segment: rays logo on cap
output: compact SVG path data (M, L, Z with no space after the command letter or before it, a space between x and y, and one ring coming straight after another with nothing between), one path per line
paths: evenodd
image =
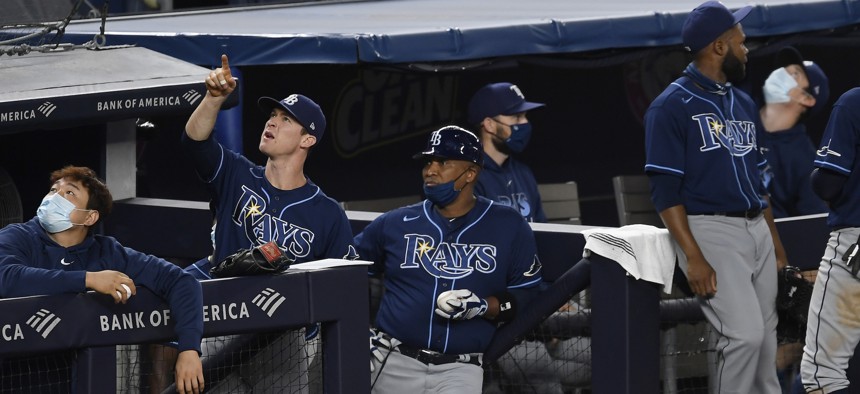
M515 85L511 85L510 88L511 92L512 91L523 100L525 99L524 95L519 88Z
M292 94L280 100L265 96L259 98L257 102L259 107L268 115L274 108L280 108L286 111L319 141L322 139L326 125L326 119L320 107L313 101L307 97L300 94Z
M432 133L430 142L432 146L437 146L441 144L441 137L440 132L441 131L437 130Z

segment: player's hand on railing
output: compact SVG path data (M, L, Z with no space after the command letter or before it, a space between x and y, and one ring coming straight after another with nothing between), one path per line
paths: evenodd
M232 77L227 55L222 54L221 58L222 66L211 71L205 80L207 90L209 94L214 97L225 97L232 93L237 86L238 79Z
M487 301L477 296L468 289L462 289L458 290L451 290L443 292L437 298L435 313L441 317L453 320L466 320L483 315L487 312L488 305Z
M85 278L85 286L99 293L109 295L114 299L115 303L121 303L125 304L131 296L136 295L136 287L132 279L121 272L110 270L93 272L87 272Z
M175 386L178 393L182 394L191 393L203 393L205 385L202 365L198 352L195 350L186 350L179 353L176 362L175 372L176 376Z

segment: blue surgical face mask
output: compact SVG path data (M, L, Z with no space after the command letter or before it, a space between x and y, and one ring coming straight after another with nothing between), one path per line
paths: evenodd
M456 190L454 185L457 180L469 170L466 170L455 179L446 183L435 185L437 186L429 186L425 183L423 187L424 193L428 200L430 200L433 204L441 207L445 207L454 201L458 196L461 190Z
M763 90L765 102L769 104L778 103L786 103L792 101L789 93L792 89L798 86L797 82L785 68L781 67L773 71L764 83Z
M37 216L43 228L50 233L58 233L69 229L76 225L83 225L71 222L70 215L74 210L78 210L73 203L64 198L57 192L43 198L41 205L37 209Z
M529 142L531 136L532 130L530 123L510 125L511 130L511 134L509 138L504 141L506 145L513 153L520 153L524 151Z
M531 136L532 130L530 123L514 124L506 124L494 118L489 118L494 121L511 129L511 134L504 142L506 147L513 153L520 153L524 151L529 142Z

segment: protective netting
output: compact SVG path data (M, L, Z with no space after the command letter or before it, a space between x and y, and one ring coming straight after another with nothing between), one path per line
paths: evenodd
M207 393L292 393L299 394L322 393L323 384L321 343L318 337L306 340L306 329L207 338L203 339L201 360L203 364ZM116 393L175 393L174 368L178 353L176 349L168 344L116 345L116 365L96 365L96 374L102 368L116 368ZM79 351L66 351L50 354L0 359L0 393L65 393L74 392L75 380L81 377L75 375L76 362L81 359Z
M545 393L549 394L590 393L591 379L591 342L589 322L589 311L586 290L573 298L519 343L493 363L485 366L484 393L500 394L505 393ZM565 325L554 324L563 320Z
M319 339L305 340L305 329L297 330L204 338L202 346L202 354L207 393L322 393L322 356ZM175 392L173 367L177 356L176 348L160 344L117 347L117 393L142 393Z
M0 393L67 393L71 391L73 365L77 357L77 351L64 351L52 354L11 358L2 359L2 368L0 368Z
M71 20L83 17L93 17L106 16L108 2L104 2L100 8L87 0L5 0L0 8L0 55L24 55L34 52L46 52L72 49L79 46L62 42L62 37L66 27Z

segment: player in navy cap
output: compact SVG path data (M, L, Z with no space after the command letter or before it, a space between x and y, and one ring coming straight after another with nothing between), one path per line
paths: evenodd
M204 181L211 185L217 221L213 261L217 262L241 249L247 249L274 240L297 263L326 258L341 258L351 254L351 230L344 212L336 201L329 198L303 174L303 168L310 149L322 140L327 122L321 109L314 101L300 94L292 94L280 100L269 97L261 97L256 104L268 117L260 136L259 150L268 157L265 166L256 165L240 154L223 148L211 135L220 106L238 85L231 73L226 55L222 59L222 67L213 70L206 79L207 94L187 122L183 145L194 161L197 172Z
M750 97L731 83L744 78L748 51L744 44L745 35L740 23L752 10L748 6L732 12L719 2L709 1L700 5L689 14L682 28L682 40L695 57L682 74L653 101L645 115L646 172L651 182L652 200L664 223L676 242L678 262L716 335L716 363L712 381L712 393L781 393L775 367L777 315L775 309L777 289L777 269L787 265L785 252L774 225L767 194L759 172L766 163L756 145L756 132L762 127L756 106Z
M860 122L857 117L860 106L860 88L853 88L842 95L834 105L814 161L815 170L812 175L813 190L830 205L827 224L832 230L821 260L810 304L805 344L801 366L802 380L807 393L844 393L855 392L849 386L858 382L849 382L846 373L849 361L855 355L854 350L860 338L860 311L854 301L860 293L860 281L857 276L860 271L860 253L858 247L860 232L860 206L857 202L857 197L860 193Z
M376 218L354 240L361 259L372 261L371 274L382 274L385 289L371 336L372 393L480 393L482 388L482 355L499 324L513 319L533 295L542 279L534 237L528 224L517 212L474 194L474 186L480 172L483 155L480 142L473 133L455 126L447 126L430 133L426 148L414 157L424 163L422 174L427 200L390 211Z
M517 86L507 82L487 84L475 93L468 104L467 122L477 128L484 150L484 170L475 188L477 194L514 208L529 221L546 222L546 216L543 210L534 175L528 166L515 159L513 155L520 153L526 148L532 133L531 125L528 121L526 113L531 110L545 106L544 104L526 101L522 92Z
M815 214L826 212L828 207L813 193L809 178L813 168L812 160L815 156L816 147L810 139L804 122L810 115L822 111L829 97L828 79L821 68L813 62L803 59L796 49L789 46L781 49L777 57L776 68L768 77L762 86L765 104L759 111L764 128L759 131L759 145L768 163L764 173L764 180L770 194L771 207L775 218Z
M191 157L197 173L207 185L216 204L215 217L214 249L211 261L215 264L241 249L247 249L273 241L297 264L327 258L353 258L355 253L352 243L352 231L344 211L336 201L326 196L321 189L305 176L303 169L310 150L322 140L327 121L319 105L302 94L291 94L279 100L264 96L257 101L258 106L268 118L260 134L259 150L268 158L264 166L253 163L239 153L226 149L211 136L218 112L227 98L237 87L237 81L232 77L227 56L222 54L222 65L209 73L205 80L207 93L189 119L182 140L183 147ZM211 265L208 259L204 259L187 269L197 272L198 277L206 277ZM308 327L307 338L314 337L318 326ZM303 345L299 340L290 342L301 349ZM281 371L293 370L293 366L286 366Z

